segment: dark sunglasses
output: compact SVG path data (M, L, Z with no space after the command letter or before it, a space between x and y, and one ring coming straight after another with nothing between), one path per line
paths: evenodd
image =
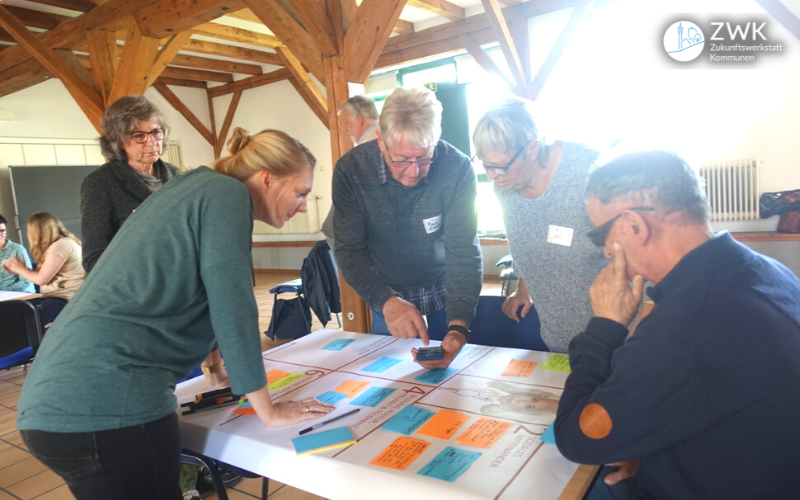
M528 143L519 150L511 159L506 165L502 167L498 166L492 166L486 164L475 155L470 159L473 163L481 167L488 173L493 172L499 175L505 175L510 167L514 163L527 147L529 143Z
M594 245L601 248L605 246L606 239L615 221L621 217L622 212L594 229L586 234L587 236ZM654 211L655 207L632 207L625 210L648 211Z

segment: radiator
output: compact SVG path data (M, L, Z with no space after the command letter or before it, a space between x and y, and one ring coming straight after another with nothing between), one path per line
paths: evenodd
M254 226L253 234L260 235L291 234L314 234L320 232L321 224L318 209L318 197L312 195L308 197L307 213L298 213L287 222L282 228L278 229L259 221L255 221Z
M714 162L702 164L699 171L705 181L708 200L712 210L712 221L759 220L759 187L758 178L760 161L754 160L736 160L732 161Z
M184 169L186 168L183 164L179 143L170 141L171 142L164 143L162 153L161 159L166 162L176 166L180 169Z

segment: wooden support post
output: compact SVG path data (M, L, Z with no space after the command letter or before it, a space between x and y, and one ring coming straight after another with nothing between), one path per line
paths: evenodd
M214 152L214 158L217 159L219 158L216 145L218 140L216 127L214 110L213 105L213 98L208 88L206 86L206 91L208 103L211 128L211 132L213 140L212 144L212 148Z
M147 76L153 67L160 44L160 39L142 36L138 26L134 21L129 28L128 33L109 97L109 104L126 95L141 95L146 90Z
M215 149L215 157L219 158L223 147L236 110L242 94L242 91L236 91L234 94L218 137Z
M146 76L145 86L145 90L150 87L166 68L175 57L179 51L189 39L192 34L188 31L184 31L171 36L167 42L160 50L153 65Z
M91 62L91 72L95 88L101 93L106 105L110 104L109 99L112 86L119 62L119 53L115 33L102 30L89 30L86 35L87 46Z
M487 16L489 23L499 42L515 81L518 95L527 95L527 84L521 62L502 12L497 0L482 0Z
M185 118L196 129L207 142L213 146L215 145L213 137L211 133L205 126L171 90L166 85L158 83L156 83L152 86Z

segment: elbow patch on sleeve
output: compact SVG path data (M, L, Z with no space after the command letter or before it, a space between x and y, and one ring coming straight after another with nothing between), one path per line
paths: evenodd
M611 417L602 405L595 403L591 403L584 408L580 415L579 424L581 431L588 437L592 439L603 439L609 435L613 426Z

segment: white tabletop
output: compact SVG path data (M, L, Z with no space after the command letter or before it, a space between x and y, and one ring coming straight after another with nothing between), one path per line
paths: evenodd
M499 397L520 393L560 395L568 373L541 369L551 353L470 345L466 345L443 381L424 382L414 379L429 372L412 361L410 348L422 346L420 341L329 330L321 330L263 353L266 372L277 370L300 376L292 380L290 375L270 389L274 401L318 397L349 382L366 383L357 396L339 401L332 417L360 407L360 412L315 432L348 426L358 441L356 445L298 457L290 440L315 421L274 429L265 428L256 415L237 415L229 407L180 417L183 447L333 500L412 499L538 499L581 498L582 493L561 495L579 466L565 459L554 446L538 439L555 418L555 411L534 412L514 410L500 404ZM392 416L409 405L435 413L445 411L456 412L464 422L449 437L422 435L419 428L408 436L381 428ZM369 464L401 436L431 443L404 471ZM450 481L420 474L449 447L476 458L462 473ZM495 426L506 427L493 444L484 443L484 447L464 445L464 436L479 419L492 419ZM176 392L180 403L192 401L197 393L214 389L200 377L179 385ZM372 388L395 389L374 407L352 405L357 398ZM532 373L523 377L503 375L512 359L539 363ZM341 350L324 349L338 340L347 345Z
M35 298L41 297L41 294L32 293L26 292L20 292L0 291L0 302L12 300L27 300Z

